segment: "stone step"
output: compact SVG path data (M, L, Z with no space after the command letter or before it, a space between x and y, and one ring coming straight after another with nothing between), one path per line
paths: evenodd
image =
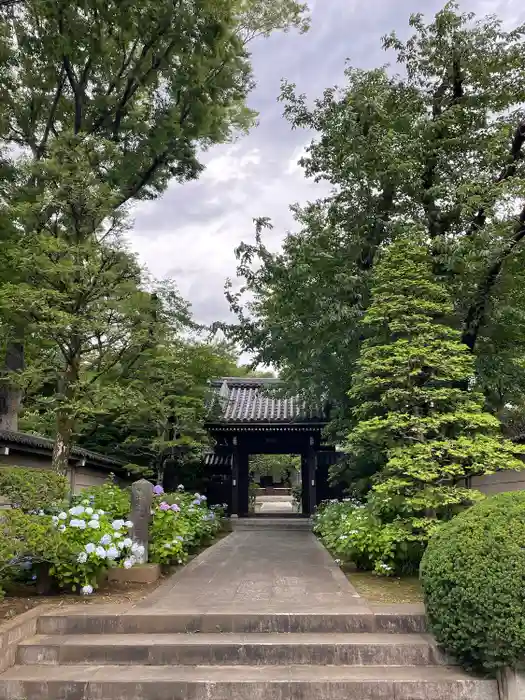
M288 530L293 532L300 531L311 532L311 524L308 518L296 517L290 510L287 517L279 517L278 513L275 518L270 515L261 517L233 518L231 521L233 531L256 531L261 530L266 531L277 530L285 535Z
M496 681L472 678L455 667L439 667L257 666L87 666L44 666L15 666L0 677L0 700L272 700L404 700L498 700Z
M40 616L38 623L37 632L44 635L65 634L123 634L210 633L361 633L418 634L426 631L425 616L417 605L412 612L350 612L316 613L312 612L296 613L219 612L215 613L169 613L147 609L142 613L108 614L77 610L70 612L53 612Z
M20 644L18 648L17 663L31 665L81 664L128 665L137 663L144 665L301 665L305 664L320 665L429 666L444 662L433 640L426 635L356 634L247 634L202 634L66 635L38 636Z

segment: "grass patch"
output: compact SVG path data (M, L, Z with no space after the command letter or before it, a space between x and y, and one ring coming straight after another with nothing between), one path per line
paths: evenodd
M419 603L423 602L423 596L420 583L418 577L405 577L401 578L391 577L384 577L378 576L370 572L356 572L355 570L345 572L348 579L360 595L371 603L388 604L415 603Z

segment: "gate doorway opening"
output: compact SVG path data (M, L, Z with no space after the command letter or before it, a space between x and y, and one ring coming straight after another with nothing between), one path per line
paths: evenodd
M285 454L250 454L249 459L249 472L250 476L249 491L250 502L249 507L250 515L273 516L281 516L300 515L302 507L301 455Z

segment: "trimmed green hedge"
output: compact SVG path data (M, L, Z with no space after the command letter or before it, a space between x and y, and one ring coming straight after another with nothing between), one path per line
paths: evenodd
M0 468L0 494L14 507L28 513L48 509L54 506L60 507L69 497L69 484L66 477L51 470L26 468L16 466Z
M420 573L430 627L440 645L466 667L492 672L503 666L512 666L525 660L525 492L514 492L496 495L476 505L442 526L431 539L422 560Z

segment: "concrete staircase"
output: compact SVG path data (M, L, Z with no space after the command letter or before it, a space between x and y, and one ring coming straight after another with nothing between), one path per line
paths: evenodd
M495 681L475 678L446 663L425 630L424 617L420 614L369 611L361 613L250 613L170 614L134 609L124 613L77 610L53 612L40 617L37 636L18 645L17 665L0 676L0 700L498 700Z

